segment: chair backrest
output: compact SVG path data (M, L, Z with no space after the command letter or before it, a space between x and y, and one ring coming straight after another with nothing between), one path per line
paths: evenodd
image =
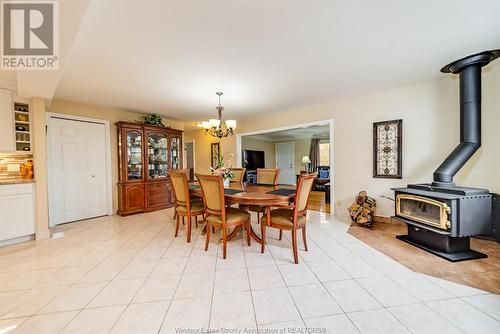
M311 173L307 174L300 174L295 195L295 205L294 209L297 214L304 214L307 210L307 206L312 186L317 175L317 173Z
M234 176L235 177L230 180L231 183L242 183L246 170L246 168L231 168L229 169L233 172Z
M260 184L277 185L278 183L278 178L280 173L280 169L279 169L258 168L257 171L257 183Z
M188 182L186 173L180 170L174 170L169 172L169 174L172 184L177 205L189 207L190 205L189 199L189 195Z
M181 172L186 174L188 182L190 179L190 169L175 169L171 171L177 172Z
M223 216L223 221L225 221L225 210L224 189L223 180L222 176L212 175L196 174L201 187L205 208L206 213Z

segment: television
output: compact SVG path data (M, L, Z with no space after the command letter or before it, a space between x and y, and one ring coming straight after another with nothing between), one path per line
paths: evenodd
M258 168L265 168L265 152L263 151L248 150L244 150L243 159L243 167L244 167L248 170L255 170Z

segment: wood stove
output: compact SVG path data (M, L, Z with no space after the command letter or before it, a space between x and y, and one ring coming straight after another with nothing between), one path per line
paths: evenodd
M481 144L481 68L500 56L500 50L492 50L476 54L456 61L442 68L441 72L460 74L460 143L450 154L434 173L434 182L427 184L409 185L405 188L395 188L395 214L393 218L407 224L408 234L397 238L428 251L453 262L488 257L484 254L470 249L470 236L482 234L489 234L491 230L493 215L492 205L494 196L486 189L473 188L454 186L453 177L478 149Z

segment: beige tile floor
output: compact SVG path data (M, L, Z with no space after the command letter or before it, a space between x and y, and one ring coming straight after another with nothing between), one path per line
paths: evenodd
M228 259L222 260L220 248L214 237L207 253L203 249L203 236L195 230L192 243L186 244L184 234L173 239L172 210L166 210L132 217L105 217L59 226L53 232L63 232L63 237L0 248L0 333L176 333L180 328L197 330L243 328L258 330L262 333L277 333L287 327L295 330L308 328L325 329L327 333L500 333L500 297L483 291L414 272L346 233L349 225L324 213L310 212L308 219L310 252L300 251L300 264L294 266L288 237L279 242L274 231L269 233L269 243L264 255L256 243L248 248L240 238L229 243Z

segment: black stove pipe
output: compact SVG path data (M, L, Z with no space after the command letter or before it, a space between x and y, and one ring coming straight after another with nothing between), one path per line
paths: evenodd
M453 178L456 174L478 149L481 145L481 68L500 56L500 50L491 50L460 59L442 68L440 72L459 74L460 84L460 143L436 170L433 175L433 185L443 187L454 187Z

